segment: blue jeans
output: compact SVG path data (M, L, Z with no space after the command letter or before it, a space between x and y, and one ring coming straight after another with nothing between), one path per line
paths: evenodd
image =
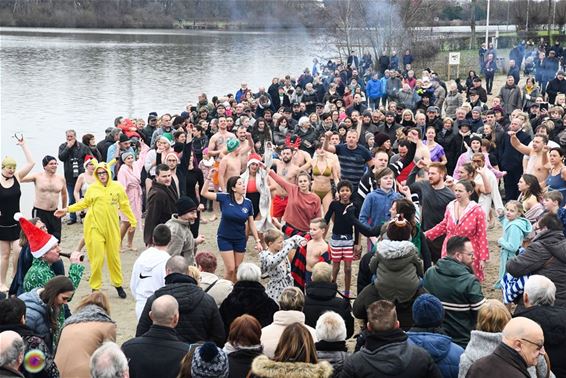
M69 206L75 203L74 192L75 183L69 184L71 183L67 183L66 188L67 186L68 198L68 204ZM76 222L77 220L77 218L75 213L70 213L69 215L71 220Z

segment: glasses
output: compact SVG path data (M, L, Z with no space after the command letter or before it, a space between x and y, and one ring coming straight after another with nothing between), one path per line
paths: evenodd
M473 163L481 163L484 161L480 160L472 160Z
M105 171L100 171L95 174L98 176L104 176L109 174Z
M536 346L536 350L539 351L541 351L544 347L544 342L540 344L529 340L527 339L522 338L519 340L525 341L531 344Z
M167 162L175 162L176 164L177 160L175 159L167 159Z

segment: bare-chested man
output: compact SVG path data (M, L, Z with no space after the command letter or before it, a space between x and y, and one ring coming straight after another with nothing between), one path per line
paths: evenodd
M277 173L291 183L297 184L297 176L300 170L300 167L294 164L292 160L295 152L293 148L288 146L284 146L279 155L279 159L274 159L273 162L276 168ZM288 199L287 196L287 192L274 181L270 179L270 188L272 192L272 221L276 227L280 227L280 220L284 214Z
M247 132L247 127L242 125L236 130L236 136L239 142L239 148L238 153L240 161L240 174L244 172L247 168L247 164L249 155L255 151L253 140L251 134Z
M227 131L227 126L226 117L218 117L218 132L213 135L210 139L208 149L209 155L214 157L218 157L224 149L227 141L231 138L237 138L233 133Z
M66 181L64 176L56 174L58 163L55 157L47 155L43 158L42 163L44 172L30 174L23 178L21 182L34 182L35 186L35 192L34 207L32 211L32 216L40 218L43 223L47 226L48 232L54 236L61 241L61 219L53 215L59 206L59 194L61 197L61 204L62 208L66 208L68 200L66 186Z
M241 148L239 140L235 138L231 138L226 142L227 154L222 157L220 161L218 174L219 184L221 190L227 191L226 184L229 178L235 176L240 176L241 173L240 168L240 148Z
M533 139L531 148L521 143L513 131L509 131L511 143L516 150L528 156L527 161L523 160L523 167L524 173L535 175L540 183L544 184L548 175L548 170L546 166L548 162L548 150L547 146L548 140L548 136L541 134L536 134Z

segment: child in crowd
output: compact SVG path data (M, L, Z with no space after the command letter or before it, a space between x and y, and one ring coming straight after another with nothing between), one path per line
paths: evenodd
M399 213L395 219L391 220L387 225L386 237L377 244L377 250L375 255L370 262L370 271L376 275L375 285L378 291L383 298L394 302L404 303L410 300L415 294L416 290L420 287L422 278L424 273L422 260L418 256L418 251L415 245L411 242L412 236L412 224Z
M306 243L303 237L296 235L284 241L283 240L283 235L279 230L271 229L264 234L264 240L268 249L259 253L262 275L270 278L266 288L266 292L269 297L278 303L279 297L285 288L293 285L293 281L290 274L291 268L288 256L291 251L299 246L303 243Z
M512 200L505 205L505 215L500 215L499 219L502 224L503 230L503 235L498 240L498 244L500 248L499 274L498 279L494 286L497 290L501 288L502 280L505 275L507 261L511 258L517 255L519 249L522 245L524 239L532 230L532 225L527 219L523 217L524 211L522 204L518 201Z
M306 258L305 281L307 285L311 282L312 270L315 264L321 261L322 256L329 251L329 247L324 238L328 225L323 218L316 218L310 221L310 232L311 240L308 241L306 248Z
M563 195L559 191L555 190L547 192L543 195L543 204L546 212L553 213L551 214L556 214L561 221L564 227L563 232L566 237L566 207L559 207L563 200ZM537 225L535 225L535 229L539 229Z
M209 149L205 147L202 151L202 158L198 165L199 168L202 172L204 178L208 177L210 171L213 167L215 163L215 159L209 153ZM213 205L214 201L208 200L207 199L206 208L209 212L213 211ZM218 192L217 184L214 184L214 192Z
M355 242L353 224L350 215L345 211L351 204L351 198L353 187L349 181L340 181L336 187L339 199L332 201L324 217L325 222L328 224L332 218L333 223L333 227L329 243L332 263L332 281L336 282L342 261L344 261L344 279L345 285L344 296L350 297L351 278L352 262Z

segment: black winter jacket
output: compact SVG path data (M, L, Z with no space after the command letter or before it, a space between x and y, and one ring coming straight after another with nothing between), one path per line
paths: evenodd
M332 377L339 377L346 359L350 354L347 350L346 343L345 341L338 341L332 342L324 341L320 341L315 344L317 355L319 361L328 361L332 365L333 369L333 373Z
M260 350L254 349L241 349L228 354L229 370L229 374L228 378L239 378L246 377L251 369L251 365L254 359L262 354Z
M122 349L129 362L129 372L131 378L152 377L174 378L178 375L181 361L190 349L190 344L181 341L175 329L157 325L152 325L148 332L139 337L134 338L127 341L122 345Z
M67 184L75 184L79 175L84 172L84 166L85 156L92 154L89 148L80 142L76 141L74 145L70 148L67 147L67 143L60 144L58 156L59 158L64 164L64 175Z
M427 351L409 342L406 334L399 329L389 331L377 332L370 334L366 340L365 346L346 360L340 377L344 378L355 377L370 377L374 378L385 377L401 377L408 378L427 377L442 378L440 371Z
M543 330L544 336L544 348L550 360L551 371L558 377L566 377L566 361L563 356L566 356L566 308L562 307L542 305L544 306L536 306L521 310L516 310L514 316L526 317L538 323Z
M556 295L555 306L566 307L566 238L561 231L554 231L548 230L542 232L535 237L524 253L515 257L508 261L506 266L507 272L516 277L536 274L544 276L551 280L556 285Z
M154 180L151 188L148 193L147 202L147 211L144 224L144 241L146 245L150 245L152 242L153 230L157 225L166 223L176 211L176 203L178 196L172 185L168 187L159 183Z
M342 297L337 297L337 284L328 282L311 282L306 288L306 294L303 312L305 315L305 323L314 328L319 317L324 313L328 311L333 311L339 314L345 321L347 332L347 338L352 337L354 330L354 321L351 312L351 306L348 300Z
M244 314L248 314L255 317L260 323L262 327L269 325L273 322L273 316L275 312L279 310L279 305L266 294L265 289L261 283L252 281L239 281L234 284L232 292L226 298L220 306L220 311L227 333L233 320Z
M171 295L179 302L179 322L175 328L181 340L190 343L195 343L201 341L212 341L218 346L223 346L225 339L225 335L224 326L217 306L213 298L202 290L193 278L183 274L177 273L171 273L165 277L165 286L157 290L147 301L139 320L136 331L136 337L143 335L150 329L152 322L149 315L153 301L157 298L163 295Z

